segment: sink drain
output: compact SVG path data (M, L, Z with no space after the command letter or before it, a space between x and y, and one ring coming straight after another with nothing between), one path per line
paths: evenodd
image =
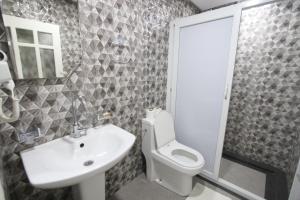
M85 164L82 165L86 166L89 166L93 164L95 162L91 160L89 160L83 163Z

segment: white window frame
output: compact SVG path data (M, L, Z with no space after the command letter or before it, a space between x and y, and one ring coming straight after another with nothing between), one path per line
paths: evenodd
M38 78L48 78L43 76L43 72L40 52L40 48L53 50L54 54L55 67L56 77L64 77L64 73L63 69L61 48L60 29L58 25L47 23L39 22L39 21L21 18L8 15L3 15L4 25L10 28L11 34L11 43L10 45L14 51L16 75L18 79L24 79L21 60L19 46L30 47L35 48L36 57L38 74ZM33 36L34 42L32 43L26 43L18 42L16 29L24 29L29 30L33 32ZM38 37L38 32L48 33L52 34L52 38L53 44L51 45L43 45L39 44Z

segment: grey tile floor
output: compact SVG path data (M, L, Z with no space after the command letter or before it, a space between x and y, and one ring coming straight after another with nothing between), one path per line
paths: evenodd
M180 196L175 193L168 190L164 188L158 184L147 180L144 174L142 174L136 178L130 183L121 188L115 195L111 200L183 200L186 198Z
M184 200L188 197L183 197L178 195L175 193L168 190L164 188L158 184L147 180L144 174L142 174L136 178L131 182L120 189L110 200ZM226 200L228 199L235 200L239 200L239 198L233 196L224 191L201 180L197 178L195 178L195 182L197 182L202 184L209 188L222 194L227 196ZM223 200L223 198L213 198L216 196L213 194L209 194L207 195L211 195L212 198L207 199L206 197L205 200L209 200L214 199ZM203 200L203 198L191 198L193 199L198 200Z
M262 197L264 197L265 192L266 178L266 174L261 172L245 166L231 161L226 159L222 158L220 169L220 177L230 182L231 183L247 190Z

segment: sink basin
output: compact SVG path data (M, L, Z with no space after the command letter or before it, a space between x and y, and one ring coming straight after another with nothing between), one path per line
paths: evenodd
M110 124L104 126L93 128L87 130L87 135L79 138L72 138L68 136L58 139L52 141L21 152L21 155L27 175L31 184L37 187L46 189L64 187L79 184L99 174L102 174L113 166L125 156L133 145L135 140L135 136L128 132L118 127Z

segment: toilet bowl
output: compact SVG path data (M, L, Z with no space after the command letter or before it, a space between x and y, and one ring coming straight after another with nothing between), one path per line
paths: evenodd
M176 141L175 136L174 123L171 114L166 111L159 110L156 114L142 120L143 137L142 146L142 150L146 160L146 170L147 178L151 181L155 181L170 190L182 196L188 196L192 190L192 177L199 173L205 162L202 156L199 152Z

